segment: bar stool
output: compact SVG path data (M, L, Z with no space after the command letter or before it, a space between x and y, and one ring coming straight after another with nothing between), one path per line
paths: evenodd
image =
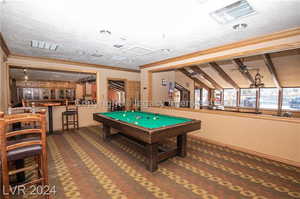
M0 111L0 134L1 168L2 166L1 175L4 194L4 199L11 199L11 185L8 177L18 173L23 172L30 170L37 170L38 178L26 183L20 184L26 187L35 184L40 184L44 186L48 185L48 169L46 147L46 123L45 110L41 110L39 114L32 113L28 113L11 115L4 115L4 113ZM35 164L24 168L14 170L9 167L9 163L13 161L27 158L30 157L35 157ZM8 131L10 125L17 123L25 123L27 122L34 122L39 123L40 128L34 128L12 131ZM19 139L11 140L11 138L26 135L36 135L33 137L23 137ZM49 198L49 196L45 194L45 198Z
M78 111L78 107L75 102L76 101L71 102L67 100L66 101L66 111L62 112L62 130L64 131L66 126L67 131L68 129L69 131L69 126L72 125L74 129L79 129L79 122Z

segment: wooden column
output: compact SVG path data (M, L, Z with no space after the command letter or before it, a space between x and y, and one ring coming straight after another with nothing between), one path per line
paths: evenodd
M153 76L151 71L148 71L148 86L147 84L148 90L148 107L151 107L152 105L152 80Z
M260 88L257 88L256 91L256 104L255 111L258 112L259 112L259 108L260 96Z
M279 88L278 97L278 110L277 114L280 116L282 114L282 110L283 98L283 89L281 88Z
M237 101L236 105L237 107L238 112L240 109L240 104L241 90L239 89L237 89L236 93Z

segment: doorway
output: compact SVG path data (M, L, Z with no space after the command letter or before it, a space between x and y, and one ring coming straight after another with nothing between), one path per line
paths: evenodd
M177 103L179 100L179 107L189 108L190 106L190 91L177 83L175 85L175 96L177 96Z
M113 80L109 79L108 82L108 111L124 111L126 108L126 81L124 80Z

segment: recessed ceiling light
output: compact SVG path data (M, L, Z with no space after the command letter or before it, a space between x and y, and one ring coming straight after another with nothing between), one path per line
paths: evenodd
M52 51L56 51L58 47L58 45L53 43L44 41L32 40L31 43L31 47L33 48L37 48L44 49Z
M167 53L171 52L171 49L165 48L163 49L161 49L161 51Z
M248 25L245 23L239 23L241 24L237 24L232 27L233 29L237 31L241 31L247 28Z
M116 44L114 45L113 46L113 47L118 48L120 48L124 46L121 44Z
M76 53L80 55L85 55L87 53L85 51L81 50L76 50Z
M98 32L103 35L107 35L107 36L112 34L111 31L103 29Z

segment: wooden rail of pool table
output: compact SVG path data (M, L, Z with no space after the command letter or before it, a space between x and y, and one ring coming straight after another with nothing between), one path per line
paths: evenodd
M95 113L93 116L94 120L103 123L103 129L102 136L105 141L109 141L113 137L111 134L111 128L119 130L119 134L121 134L124 136L137 146L143 150L140 150L146 154L147 162L147 169L152 172L157 170L159 162L166 159L177 155L182 157L186 156L187 133L197 130L201 129L201 121L197 120L193 120L174 125L158 128L150 129L118 120L111 118L107 116ZM166 150L160 147L159 148L159 143L166 139L173 137L177 138L177 149L168 149Z

